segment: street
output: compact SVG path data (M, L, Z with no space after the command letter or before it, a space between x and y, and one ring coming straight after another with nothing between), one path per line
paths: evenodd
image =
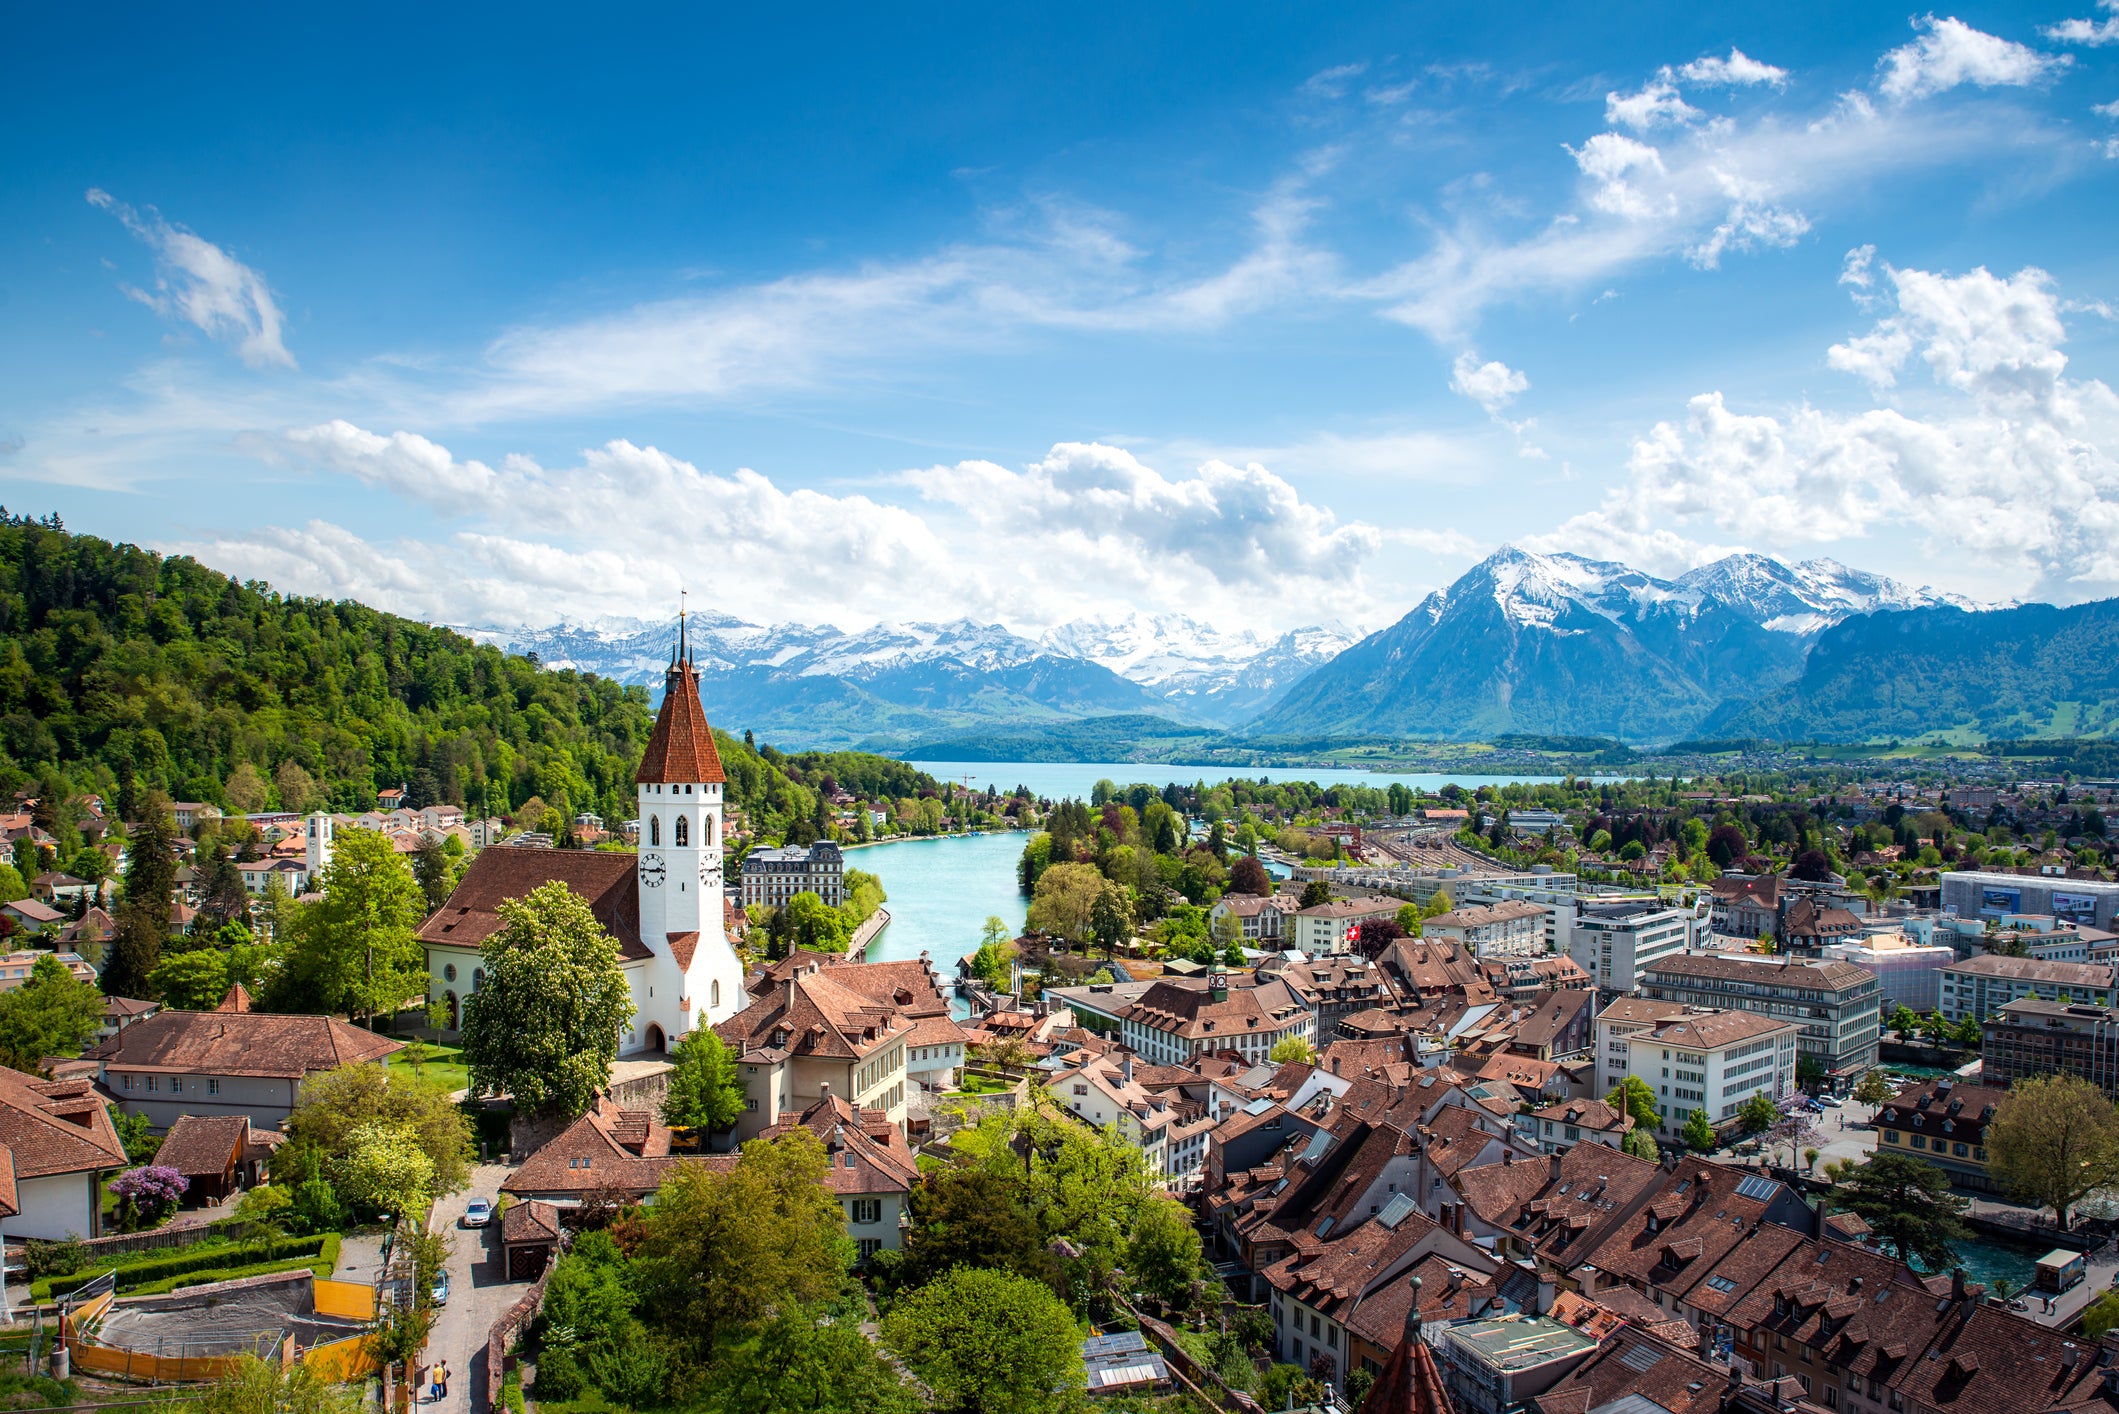
M498 1219L477 1230L458 1225L470 1197L483 1197L497 1206L498 1187L509 1171L501 1164L476 1166L468 1189L437 1202L432 1220L452 1245L447 1267L451 1287L449 1303L439 1313L429 1339L427 1360L447 1363L450 1374L447 1395L439 1403L427 1403L425 1382L418 1389L419 1405L430 1414L485 1414L485 1345L492 1326L522 1294L528 1282L506 1282Z

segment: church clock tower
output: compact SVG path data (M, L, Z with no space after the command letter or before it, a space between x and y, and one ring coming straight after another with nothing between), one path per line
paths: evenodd
M636 775L640 829L636 872L641 940L663 965L648 968L637 989L635 1028L644 1035L656 1026L670 1045L693 1028L727 1018L747 1002L740 961L725 936L722 865L725 774L698 695L698 681L682 629L667 675L665 694L648 747Z

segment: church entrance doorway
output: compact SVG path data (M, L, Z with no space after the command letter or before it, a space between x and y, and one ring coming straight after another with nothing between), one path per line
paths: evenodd
M650 1023L644 1035L645 1049L654 1052L662 1052L667 1050L666 1036L659 1024Z

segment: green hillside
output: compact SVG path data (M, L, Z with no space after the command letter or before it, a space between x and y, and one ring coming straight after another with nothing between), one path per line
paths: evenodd
M382 787L404 783L416 804L448 801L474 810L513 811L535 796L565 812L588 809L617 820L633 814L632 774L653 724L645 690L574 671L552 672L452 632L353 603L283 596L260 583L243 584L193 561L67 532L55 520L37 521L0 511L0 789L34 788L50 799L93 790L125 806L148 788L230 809L368 809ZM897 797L936 789L933 779L899 762L857 753L781 755L720 734L732 801L766 832L814 815L823 775L864 793Z

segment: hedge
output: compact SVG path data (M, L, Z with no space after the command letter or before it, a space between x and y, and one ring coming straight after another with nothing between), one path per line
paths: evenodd
M312 1257L321 1252L326 1236L279 1238L268 1243L226 1244L207 1243L181 1250L175 1255L150 1257L128 1262L108 1263L68 1275L42 1279L32 1284L32 1299L41 1301L64 1296L115 1269L120 1291L168 1278L230 1265L241 1265L246 1258L255 1263L294 1257Z
M193 1285L308 1269L318 1276L327 1277L334 1272L339 1258L341 1237L337 1234L328 1234L322 1240L322 1251L313 1258L260 1262L227 1270L176 1276L139 1286L120 1288L128 1294L144 1296L162 1294Z

